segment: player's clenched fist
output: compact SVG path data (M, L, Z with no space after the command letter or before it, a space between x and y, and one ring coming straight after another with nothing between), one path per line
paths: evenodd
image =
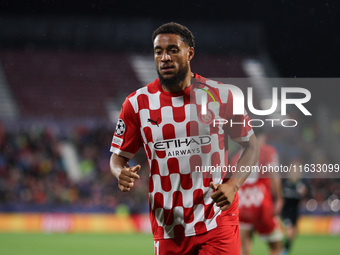
M135 165L137 166L131 167L123 168L118 177L118 186L121 191L125 192L130 190L134 185L134 183L135 179L139 179L140 177L137 173L141 168L141 166L139 165Z
M222 211L224 211L228 209L232 203L234 199L236 192L237 191L233 189L232 186L227 183L221 184L215 184L211 182L210 185L211 188L215 190L211 196L211 197L214 201L218 207L220 207Z

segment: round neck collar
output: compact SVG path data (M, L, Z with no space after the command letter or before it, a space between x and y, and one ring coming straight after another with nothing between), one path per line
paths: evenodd
M191 84L183 90L178 92L170 92L163 90L162 85L160 83L159 77L157 80L157 84L158 88L160 91L161 92L167 95L172 96L180 96L184 94L190 93L190 89L192 85L193 84ZM194 77L192 78L197 78L197 74L195 73L193 73Z

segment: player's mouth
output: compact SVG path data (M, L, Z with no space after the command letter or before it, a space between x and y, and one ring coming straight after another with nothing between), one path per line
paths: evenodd
M172 72L174 72L172 71L176 68L173 66L161 66L161 68L160 68L163 73Z

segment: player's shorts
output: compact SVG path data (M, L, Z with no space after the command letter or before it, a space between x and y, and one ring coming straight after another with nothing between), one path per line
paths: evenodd
M260 237L263 241L269 242L276 242L282 240L284 235L283 227L279 217L273 217L269 223L270 224L266 223L261 227L257 226L260 224L256 224L240 222L240 229L243 230L257 231L259 233ZM272 224L273 222L273 226L272 228Z
M240 228L245 226L250 227L261 235L265 235L269 234L274 230L276 225L273 205L272 201L268 195L258 206L252 205L248 207L241 205L239 209L239 216Z
M217 255L221 254L226 255L240 255L240 244L239 225L228 225L226 226L221 226L202 234L194 236L186 237L180 237L172 239L165 239L154 241L154 245L155 255L179 255L177 254L186 255Z
M299 204L299 200L295 199L290 199L286 198L285 201L285 203L281 214L284 225L289 225L296 226L299 215L299 207L298 209Z

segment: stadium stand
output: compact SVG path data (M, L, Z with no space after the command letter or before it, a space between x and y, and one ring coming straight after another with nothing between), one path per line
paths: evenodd
M37 51L9 50L0 52L0 57L6 77L19 107L22 116L27 117L37 117L70 118L76 116L79 118L92 117L96 118L107 117L107 102L115 99L119 96L127 93L131 89L139 87L139 83L132 69L127 55L116 53L92 53L65 51Z

